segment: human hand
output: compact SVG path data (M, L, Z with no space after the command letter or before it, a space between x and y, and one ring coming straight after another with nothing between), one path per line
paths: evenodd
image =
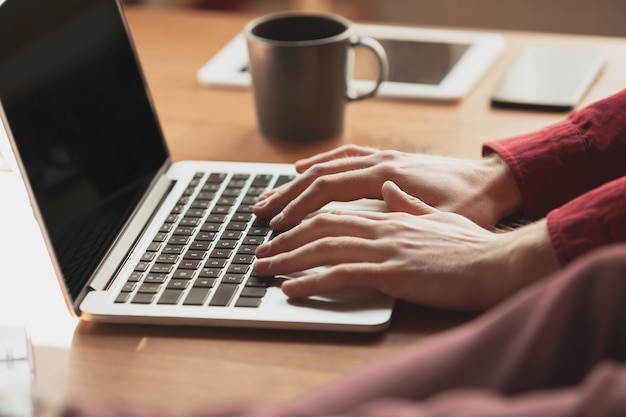
M431 307L465 310L481 310L492 306L531 281L538 279L558 268L544 221L506 233L495 233L482 228L461 215L440 211L405 193L393 182L385 182L381 193L391 213L333 211L317 215L259 247L256 254L255 272L261 275L287 275L321 266L328 266L327 269L297 278L288 279L282 285L283 292L290 297L301 298L354 287L374 288L392 297Z
M381 189L384 181L392 181L409 194L440 210L461 214L483 227L492 227L500 220L516 211L522 205L518 189L505 163L496 155L477 160L453 158L391 151L381 151L354 145L347 145L298 162L295 169L301 174L291 182L261 195L254 209L256 215L262 218L271 218L270 226L277 230L286 230L296 225L307 216L332 201L351 201L363 198L382 199Z

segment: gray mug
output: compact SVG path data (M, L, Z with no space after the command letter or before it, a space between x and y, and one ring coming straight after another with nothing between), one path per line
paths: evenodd
M258 18L247 24L244 31L246 36L252 87L260 132L270 138L293 142L311 142L334 137L342 133L346 103L374 96L388 73L388 64L384 48L374 39L357 35L351 22L341 17L327 14L293 13L278 13ZM352 47L363 46L373 51L379 64L379 76L372 90L360 94L349 89Z

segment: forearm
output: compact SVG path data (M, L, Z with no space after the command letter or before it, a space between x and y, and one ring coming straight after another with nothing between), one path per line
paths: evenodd
M490 300L495 304L533 283L542 279L560 269L548 231L546 218L536 222L505 232L500 233L492 243L486 256L487 262L483 264L481 275L485 299Z

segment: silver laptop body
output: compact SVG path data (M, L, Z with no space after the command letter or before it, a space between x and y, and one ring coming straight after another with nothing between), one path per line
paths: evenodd
M229 162L185 161L172 164L118 0L6 0L0 3L0 114L55 271L71 311L83 319L106 322L360 331L379 331L389 325L394 300L369 290L353 290L302 300L288 300L272 277L256 277L252 270L254 244L272 238L267 225L250 212L255 196L296 174L291 165Z

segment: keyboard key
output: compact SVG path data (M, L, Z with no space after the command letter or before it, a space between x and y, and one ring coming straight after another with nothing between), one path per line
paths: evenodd
M295 178L295 176L289 175L281 175L279 177L274 185L274 188L276 188L280 186L289 182Z
M236 197L226 197L222 196L217 200L215 204L221 206L233 206L236 201Z
M267 187L272 179L272 175L268 174L257 174L251 184L254 187Z
M225 179L227 175L228 174L222 173L211 173L208 178L207 177L206 183L222 183Z
M143 273L135 271L136 272L132 272L127 281L130 282L140 282L143 277Z
M153 273L168 273L172 271L173 267L173 265L169 264L156 264L151 268L150 272Z
M229 230L225 230L220 237L220 239L233 240L240 240L242 236L242 232Z
M168 240L167 244L170 246L174 246L174 247L186 245L189 241L189 237L185 236L178 236L174 235Z
M220 240L215 244L215 249L232 249L236 246L237 242L232 240Z
M250 221L252 217L252 214L248 213L234 213L231 219L231 221L239 222L243 222L246 223ZM249 204L254 204L254 201L251 203Z
M206 211L207 210L199 209L190 209L185 213L185 217L201 218L205 215Z
M145 278L144 283L162 284L163 283L167 280L167 274L157 274L151 273Z
M227 259L231 257L233 251L232 250L222 249L216 249L211 252L210 257L212 259L218 258L219 259Z
M245 245L253 245L257 246L264 242L264 236L246 236L243 241L244 246Z
M184 251L185 247L182 245L173 245L167 244L163 249L162 253L176 254L180 254Z
M206 288L212 288L216 282L218 280L215 278L199 278L194 282L193 287Z
M167 264L173 264L177 262L179 258L179 256L175 254L163 254L159 255L156 262L158 263Z
M169 233L172 229L172 223L164 223L166 224L162 224L159 230L162 233Z
M183 293L183 290L173 289L166 289L161 296L157 304L176 305L179 301Z
M246 229L247 225L247 223L245 222L232 222L228 223L225 229L227 230L234 231L242 231Z
M244 275L238 274L227 274L222 278L221 282L224 283L234 284L238 284L242 283L244 279Z
M254 255L257 246L247 245L243 245L239 247L237 251L237 254L242 255Z
M252 263L254 259L254 255L250 255L238 254L233 257L232 263L235 264L248 265L252 264Z
M200 277L205 278L216 278L220 276L222 269L220 268L203 268L200 272Z
M230 302L238 287L238 285L234 284L229 284L225 283L218 286L214 295L209 303L210 306L227 306Z
M190 245L189 249L193 251L207 251L211 244L211 241L199 241L196 240Z
M208 184L203 185L201 189L203 192L212 191L217 191L221 188L221 184L219 183L214 184L210 183L206 183Z
M216 223L220 224L224 223L226 219L226 215L222 214L210 214L205 221L205 223Z
M147 262L140 261L140 263L139 261L134 269L134 271L141 272L143 272L147 270L151 263Z
M116 297L115 302L116 303L126 303L130 297L130 293L126 293L122 292Z
M230 213L231 209L231 206L216 206L212 209L211 213L214 214L226 214Z
M152 283L144 283L138 288L138 293L157 294L160 289L161 285L160 284Z
M189 250L185 253L183 259L188 260L194 259L197 260L202 260L205 255L205 251Z
M242 188L228 188L223 191L222 196L239 197L242 193Z
M160 232L156 234L153 239L153 242L163 242L165 241L167 237L167 233Z
M178 269L192 270L196 270L201 267L202 261L196 260L195 260L184 260L178 265Z
M182 219L181 219L179 223L179 227L194 227L199 225L200 224L200 220L199 218L191 217L186 217Z
M261 298L265 295L267 291L266 288L258 287L245 287L242 291L240 295L242 297L248 297Z
M154 301L155 295L150 293L137 293L130 303L135 304L150 304Z
M261 298L247 297L240 297L237 301L235 305L236 307L240 307L255 308L260 306L262 300Z
M216 235L216 232L202 231L201 231L196 235L195 240L198 241L209 241L207 242L213 241Z
M153 260L155 260L154 259L156 255L154 252L147 252L143 254L141 258L141 261L149 262Z
M251 275L247 281L246 283L246 287L262 287L266 288L271 286L274 280L274 277L264 277L253 275Z
M178 279L173 279L168 282L166 289L177 289L182 290L188 287L189 282L188 280Z
M268 234L271 230L269 227L252 227L248 232L247 236L264 236Z
M204 266L207 268L221 268L225 267L227 263L227 259L221 259L211 258L206 261L206 262Z
M206 301L208 297L210 291L210 287L193 287L189 292L189 293L183 302L183 305L203 305Z
M174 273L172 277L176 279L183 279L188 280L192 279L195 275L196 271L194 270L181 269L177 269Z
M195 201L212 201L215 197L215 192L207 190L202 191L197 194Z
M227 272L231 274L238 274L245 275L250 267L246 264L232 264L228 267Z
M179 226L174 230L173 234L176 235L190 236L194 234L195 228L194 227L184 226Z

